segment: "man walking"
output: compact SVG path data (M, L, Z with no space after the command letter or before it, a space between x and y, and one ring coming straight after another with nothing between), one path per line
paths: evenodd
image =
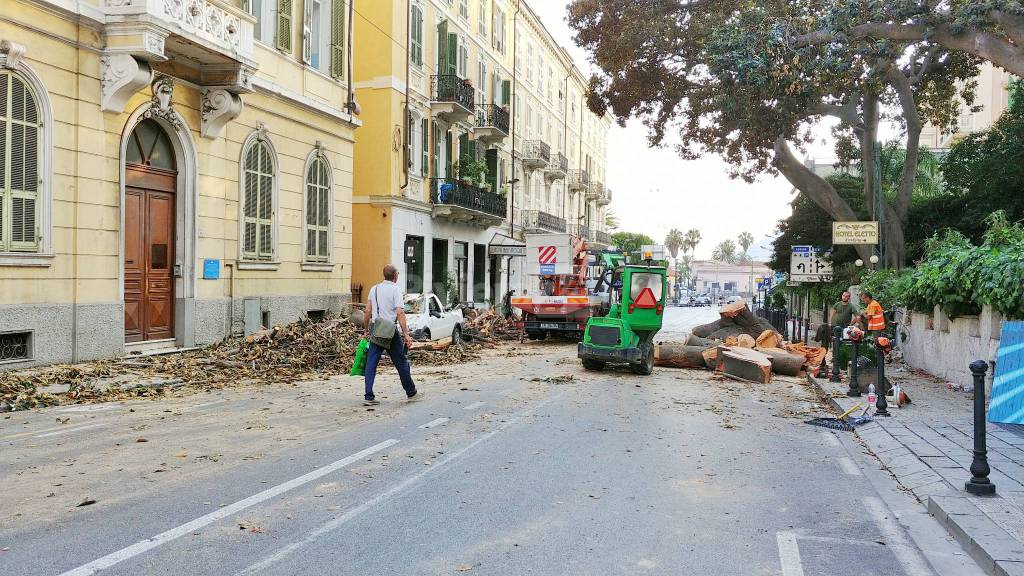
M366 333L370 340L365 373L365 384L364 405L371 406L381 404L375 399L373 388L378 364L383 353L387 351L400 376L401 383L410 402L422 399L423 393L418 392L411 376L409 362L406 355L407 348L412 344L404 308L403 293L397 283L398 271L393 265L386 265L383 271L384 281L371 288L366 306L365 323Z

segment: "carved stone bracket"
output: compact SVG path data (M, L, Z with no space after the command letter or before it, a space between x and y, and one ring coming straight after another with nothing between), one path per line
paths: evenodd
M153 73L148 63L140 60L129 54L123 53L101 55L101 110L119 113L123 112L129 98L151 82Z
M1 63L4 68L12 69L16 69L22 61L26 50L25 46L8 40L4 40L0 42L0 54L4 57Z
M202 103L201 134L203 138L215 139L221 135L225 126L231 121L238 117L244 106L242 99L237 95L224 88L202 88Z

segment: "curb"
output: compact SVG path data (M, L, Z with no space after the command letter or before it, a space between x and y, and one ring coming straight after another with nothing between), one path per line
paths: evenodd
M880 441L879 435L890 437L878 423L857 428L853 433L866 443L875 455L896 477L897 482L925 504L928 511L954 538L979 566L983 571L992 576L1024 576L1024 545L999 526L971 501L974 497L948 487L948 482L942 480L940 488L935 486L941 478L925 471L920 472L927 478L907 482L913 475L901 474L893 469L913 470L913 466L906 463L909 459L917 462L924 469L929 468L917 456L910 453L898 454L899 450L880 451L873 440ZM840 413L853 406L858 398L832 397L832 393L820 379L807 374L808 381L829 406Z

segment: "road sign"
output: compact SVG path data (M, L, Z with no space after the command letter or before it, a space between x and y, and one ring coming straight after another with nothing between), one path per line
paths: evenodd
M831 282L833 277L832 264L824 257L822 252L811 246L791 246L791 263L790 282Z
M833 222L833 245L877 245L879 242L879 223L876 221L855 221L851 222Z
M773 280L771 284L773 285L780 284L785 281L785 272L775 272Z

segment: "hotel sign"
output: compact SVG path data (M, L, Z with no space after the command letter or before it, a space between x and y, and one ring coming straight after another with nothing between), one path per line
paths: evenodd
M859 222L856 221L852 222L833 222L833 245L877 245L879 242L879 225L877 221L869 221Z

